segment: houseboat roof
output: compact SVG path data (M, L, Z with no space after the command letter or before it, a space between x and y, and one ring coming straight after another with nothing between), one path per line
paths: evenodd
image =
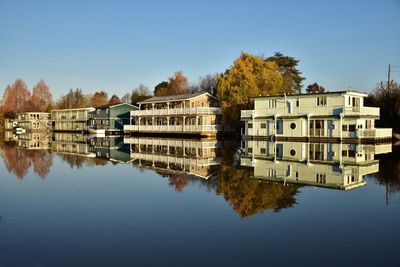
M93 107L86 107L82 108L74 108L68 109L70 108L64 109L55 109L51 110L51 112L56 111L64 111L69 110L67 111L82 110L95 110L95 108Z
M96 109L110 108L122 105L128 105L137 109L138 109L138 107L129 103L123 102L124 103L113 104L109 104L96 107Z
M153 97L137 103L140 104L152 103L161 102L165 102L172 101L170 102L178 101L187 100L203 95L207 95L215 99L217 99L215 97L210 94L206 92L198 92L200 93L184 94L177 95L157 96Z
M349 94L366 97L368 96L368 94L354 91L331 91L333 92L315 93L309 93L291 94L286 94L288 95L283 94L277 95L263 96L259 96L251 97L251 99L266 98L274 98L291 97L306 96L310 96L329 95L338 95Z

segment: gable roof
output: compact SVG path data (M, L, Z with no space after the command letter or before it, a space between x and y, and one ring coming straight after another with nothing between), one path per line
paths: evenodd
M200 93L184 94L177 95L157 96L153 97L140 102L138 102L138 104L142 104L158 102L165 102L170 101L172 102L177 101L188 100L205 94L215 99L217 99L215 97L210 94L206 92L198 92Z
M124 102L116 104L109 104L96 107L96 109L110 108L122 105L128 105L134 108L138 109L138 107L134 105Z

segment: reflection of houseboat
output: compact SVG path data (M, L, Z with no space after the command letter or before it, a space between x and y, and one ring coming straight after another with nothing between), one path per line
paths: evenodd
M41 132L28 132L17 135L10 131L6 131L5 134L5 141L16 141L18 146L24 148L32 150L49 149L50 147L51 136L49 132L39 131Z
M90 151L90 145L89 147L87 136L79 134L66 133L60 132L54 132L52 136L51 149L53 152L57 152L59 153L76 155L90 157L95 157L95 154Z
M242 132L244 139L265 140L273 139L277 141L308 141L312 142L317 141L336 142L340 141L358 143L369 143L391 141L392 135L392 129L379 129L375 128L375 120L379 119L380 113L379 108L364 106L364 98L368 95L361 93L344 91L342 92L334 92L314 94L304 94L277 96L263 96L254 98L254 110L241 110L241 120L245 123Z
M221 124L221 111L219 107L219 103L217 99L208 93L198 93L194 94L190 94L163 96L154 97L138 103L140 110L135 110L131 111L131 117L130 124L124 126L124 131L134 133L158 133L206 135L216 135L218 131L222 131Z
M109 160L115 162L126 163L131 161L130 148L129 144L124 144L123 137L93 137L88 140L90 146L89 150L97 156L95 157Z
M303 143L287 142L249 141L242 141L242 148L245 152L245 156L241 158L241 166L254 167L254 178L276 181L281 181L287 183L295 183L325 187L348 190L365 184L364 176L379 171L379 161L374 159L374 154L391 152L391 144L376 145L344 144Z
M215 168L220 163L220 158L217 152L217 148L219 147L219 142L215 140L202 139L198 140L167 139L159 138L148 138L142 137L138 138L130 137L126 137L123 143L130 144L131 158L137 161L138 165L144 166L158 171L162 171L168 173L179 173L188 174L207 179L215 173Z

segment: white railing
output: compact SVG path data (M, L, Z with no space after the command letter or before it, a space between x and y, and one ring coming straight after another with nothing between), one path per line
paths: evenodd
M344 115L361 115L378 116L379 118L380 114L380 108L372 107L347 107L345 108L344 109Z
M388 128L378 128L376 129L369 129L357 130L356 135L360 138L391 138L392 136L392 129Z
M137 159L144 160L152 162L160 162L173 164L180 165L198 166L202 166L215 165L217 164L221 161L217 158L189 158L172 156L164 155L151 154L141 153L132 152L131 154L131 158L133 159Z
M153 132L208 132L216 132L220 130L221 126L215 125L184 125L186 126L180 125L124 125L124 131Z
M241 110L241 118L246 118L251 117L255 114L255 110Z
M216 115L221 114L221 112L220 108L210 107L196 107L192 108L175 108L165 109L143 110L135 110L131 111L131 116L146 116L144 115L151 116L172 115Z

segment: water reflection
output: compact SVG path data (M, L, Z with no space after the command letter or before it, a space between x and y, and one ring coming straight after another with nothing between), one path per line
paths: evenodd
M253 141L244 141L241 146L245 153L241 160L241 165L254 168L253 178L274 181L279 181L284 183L308 185L338 189L347 190L362 186L366 184L364 176L375 173L379 171L379 160L375 160L375 154L382 154L391 152L392 144L375 145L353 144L337 144L281 142Z
M99 137L65 133L28 133L17 136L10 133L5 133L5 142L1 144L1 151L7 171L22 180L31 170L43 179L49 174L53 163L54 156L67 163L70 168L96 167L120 164L129 164L138 169L155 171L158 175L167 179L169 186L178 192L182 192L189 186L194 185L223 197L242 218L266 211L277 212L297 205L296 197L303 186L314 186L335 189L349 190L366 184L365 177L370 174L381 184L386 185L388 194L400 191L400 178L399 173L400 159L397 152L390 154L392 144L378 145L340 144L325 144L255 141L244 141L240 144L234 141L222 141L206 139L195 140L147 137Z

